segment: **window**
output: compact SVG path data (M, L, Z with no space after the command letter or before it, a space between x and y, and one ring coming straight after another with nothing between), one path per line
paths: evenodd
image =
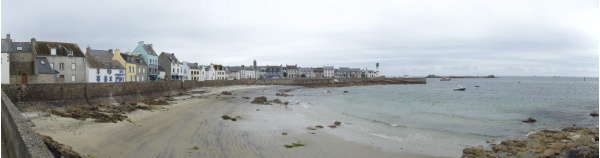
M113 77L111 75L109 78L110 83L111 82L113 81Z
M56 55L56 48L51 48L51 55Z
M76 70L76 63L72 63L72 70Z
M59 65L59 69L62 70L64 70L64 63L60 63Z
M100 75L97 75L96 81L99 82L100 82L101 78Z
M175 72L175 68L173 68L172 72L174 73Z
M54 67L54 63L50 63L51 68L54 70L55 70Z
M133 76L130 76L130 81L133 81Z
M72 75L71 78L72 82L75 82L76 79L76 75Z
M112 73L112 70L111 69L107 69L107 73L110 74Z
M17 47L16 50L18 51L22 51L24 49L21 47Z
M144 77L142 76L140 81L144 81Z
M97 69L97 74L101 73L100 72L100 69L98 67Z

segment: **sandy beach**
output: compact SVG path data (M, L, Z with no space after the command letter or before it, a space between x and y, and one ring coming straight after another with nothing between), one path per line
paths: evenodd
M361 138L346 138L342 135L333 134L344 130L344 124L334 128L326 127L333 124L333 120L310 118L310 111L285 97L275 96L274 90L294 89L300 87L282 86L230 86L224 87L195 89L182 96L177 96L171 105L166 105L159 109L150 111L140 110L127 114L131 121L123 121L115 123L96 123L89 119L85 121L55 116L43 117L35 117L31 119L35 125L34 130L43 135L47 135L59 142L70 146L82 155L91 155L102 158L113 157L362 157L430 157L407 152L401 150L391 151L384 150L374 144L353 141ZM270 100L277 99L290 102L288 106L278 104L268 105L250 104L253 98L265 95ZM221 115L237 116L242 117L236 121L222 119ZM285 144L300 143L306 146L290 148L284 148ZM314 130L306 129L317 125L325 126ZM234 95L221 95L221 91L229 91ZM206 91L206 93L194 93L200 91Z

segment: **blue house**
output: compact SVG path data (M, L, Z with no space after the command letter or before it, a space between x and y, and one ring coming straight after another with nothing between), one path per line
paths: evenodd
M189 64L187 61L183 61L182 63L183 71L181 74L182 76L182 80L190 80L191 77L189 76L191 76Z
M158 57L157 53L153 50L152 44L144 44L144 41L140 41L139 43L138 41L138 46L133 50L132 55L136 55L141 54L142 58L146 63L148 67L148 78L151 82L152 81L157 79L159 74L158 67Z

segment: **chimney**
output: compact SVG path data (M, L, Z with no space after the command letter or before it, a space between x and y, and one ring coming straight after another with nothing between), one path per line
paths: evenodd
M143 46L144 45L144 41L140 41L139 43L138 41L138 45Z
M108 52L112 54L113 54L113 49L109 49Z
M7 40L10 41L10 34L7 34L6 37Z
M152 48L153 48L153 44L147 44Z

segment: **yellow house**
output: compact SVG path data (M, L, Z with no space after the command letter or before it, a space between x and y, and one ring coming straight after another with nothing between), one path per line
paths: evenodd
M114 51L113 60L117 60L120 63L125 67L125 81L128 82L136 81L136 74L137 66L136 62L133 58L129 53L121 53L119 49L117 49Z

